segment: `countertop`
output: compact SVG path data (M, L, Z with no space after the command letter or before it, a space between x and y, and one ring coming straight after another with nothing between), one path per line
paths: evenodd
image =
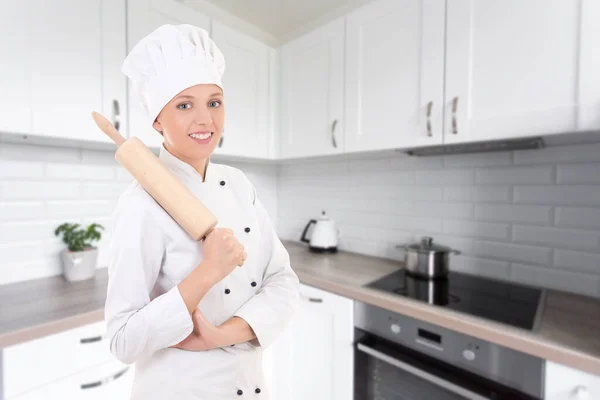
M363 286L402 267L401 263L397 261L341 251L335 254L316 254L309 252L304 244L290 241L282 241L290 254L292 266L302 283L460 332L542 358L595 374L600 376L600 300L553 290L546 290L545 302L538 331L532 332L487 320L365 287ZM96 279L81 282L69 283L59 276L0 286L0 349L33 339L102 320L107 281L106 267L97 270Z

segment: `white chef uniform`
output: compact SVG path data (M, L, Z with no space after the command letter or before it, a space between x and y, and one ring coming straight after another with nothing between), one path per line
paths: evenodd
M199 304L200 310L211 323L219 325L233 316L242 317L257 334L257 341L205 351L190 351L168 347L181 341L192 332L193 324L177 286L203 259L202 244L193 240L135 180L120 197L113 216L113 230L110 247L109 276L105 313L110 350L119 360L136 365L132 396L134 400L170 399L181 400L269 399L268 389L264 385L262 365L262 348L269 346L287 325L297 306L299 282L290 265L289 255L279 239L254 187L243 172L233 167L213 163L209 160L204 181L192 166L178 159L161 146L159 157L176 175L219 219L218 227L229 227L248 252L244 267L238 267L208 292Z

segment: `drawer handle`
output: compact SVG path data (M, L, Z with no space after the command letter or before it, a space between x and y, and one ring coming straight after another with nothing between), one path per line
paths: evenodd
M311 297L301 294L301 298L302 297L310 302L318 303L322 303L324 299Z
M433 105L433 101L430 101L427 106L427 133L430 138L432 136L431 119L431 113Z
M590 400L591 398L588 390L586 386L579 385L573 390L569 396L569 400Z
M81 384L80 386L82 390L95 388L111 382L117 379L126 373L130 367L127 367L122 370L118 372L115 374L103 379L93 382Z
M81 344L91 343L101 341L103 338L102 334L98 336L85 338L81 338L80 341Z

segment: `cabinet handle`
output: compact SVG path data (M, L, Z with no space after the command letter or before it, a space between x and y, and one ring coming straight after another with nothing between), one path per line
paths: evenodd
M101 341L103 337L104 336L100 335L98 336L85 338L81 338L80 341L81 344L91 343Z
M219 139L218 147L221 148L223 144L224 138L224 136L221 136L220 141Z
M337 149L337 145L335 137L335 130L337 123L337 119L335 119L332 125L331 132L332 143L335 149L336 147Z
M579 385L571 392L569 396L569 400L590 400L590 395L588 390L586 386Z
M322 303L324 299L311 297L301 294L300 296L305 299L309 301L310 302L318 303Z
M453 134L457 134L458 133L457 126L456 116L458 101L458 97L454 97L452 103L452 132Z
M427 132L429 137L433 136L432 135L431 122L430 118L433 104L433 101L430 101L427 106Z
M118 131L120 127L120 109L119 105L118 100L114 99L113 102L113 124L116 130Z
M95 388L111 382L117 379L126 373L130 367L127 367L113 375L110 376L99 380L94 382L86 383L79 385L82 390Z

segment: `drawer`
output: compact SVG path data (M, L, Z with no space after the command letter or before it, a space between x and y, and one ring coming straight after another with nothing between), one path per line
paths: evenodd
M87 369L76 374L71 375L67 377L11 398L7 398L7 400L118 400L129 400L133 383L134 369L134 365L126 365L114 360Z
M105 322L101 321L16 345L3 350L4 391L5 397L9 398L50 383L90 367L115 359L110 352L108 344L104 338L105 332Z
M593 400L600 399L600 376L594 375L560 364L546 361L545 392L544 400Z

